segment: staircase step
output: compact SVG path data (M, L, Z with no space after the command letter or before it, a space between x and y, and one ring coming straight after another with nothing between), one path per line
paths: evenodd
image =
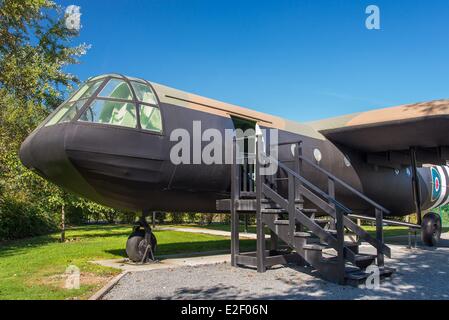
M296 237L303 238L307 238L312 237L312 234L307 232L295 232L294 235Z
M264 214L277 214L286 213L287 211L283 209L269 208L267 209L262 209L261 213L262 212Z
M249 199L256 198L256 192L249 192L244 191L240 192L240 198L243 199Z
M375 261L376 257L377 256L365 254L357 254L355 260L355 265L360 268L363 269L365 269Z
M359 271L346 272L345 276L347 284L356 286L364 282L371 274L363 271L361 270L357 270ZM392 268L385 267L381 267L380 269L379 267L379 274L381 279L388 277L390 277L396 270Z
M275 220L274 223L276 225L289 225L289 220Z
M262 209L262 213L267 214L276 214L285 213L289 212L287 210L275 207L271 208L268 208ZM301 209L302 212L306 214L312 214L317 212L317 210L315 209Z
M300 210L304 213L316 213L319 211L316 209L308 209L304 208Z
M328 248L329 247L319 244L307 244L303 246L304 251L305 250L308 250L321 251Z

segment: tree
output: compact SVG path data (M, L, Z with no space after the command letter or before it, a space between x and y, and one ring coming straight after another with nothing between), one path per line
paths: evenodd
M78 35L65 27L63 9L50 0L0 0L0 188L1 192L0 221L4 213L13 222L13 212L17 210L17 224L24 211L38 224L42 221L51 222L56 225L59 219L54 219L55 213L74 205L79 199L72 196L66 198L62 191L24 168L18 157L18 151L21 143L47 115L59 105L65 96L65 92L79 82L77 78L64 70L66 65L78 63L78 58L86 53L88 46L84 44L72 46L72 42ZM30 225L30 233L40 228ZM4 235L8 236L8 230L0 230ZM8 228L5 223L4 228Z

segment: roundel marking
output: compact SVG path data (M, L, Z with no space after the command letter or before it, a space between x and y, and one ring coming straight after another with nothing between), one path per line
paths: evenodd
M438 167L433 167L431 168L432 180L432 201L435 201L439 199L441 192L441 176L439 171L440 171Z
M431 206L432 209L437 207L441 205L443 202L447 192L445 168L443 167L437 166L439 167L432 167L431 169L432 181L432 195L431 199L434 203L432 207Z

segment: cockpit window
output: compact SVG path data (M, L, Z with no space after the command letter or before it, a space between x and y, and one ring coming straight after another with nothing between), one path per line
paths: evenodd
M121 126L132 128L136 128L137 123L136 116L136 106L132 103L121 102L115 101L99 100L95 100L86 110L81 116L79 120L81 121L112 125Z
M45 124L47 127L61 123L65 123L77 120L81 122L102 124L139 129L155 133L162 133L163 128L161 112L158 103L157 97L149 83L141 79L125 77L120 75L112 74L91 78L74 93L71 98L54 111Z
M81 101L73 102L68 102L64 104L58 109L54 115L45 125L46 127L51 126L56 124L69 122L74 119L79 110L81 109L86 101L87 100L79 100Z
M113 77L122 78L122 76L118 74L103 74L105 75L101 75L89 78L88 81L89 82L90 82L106 78L107 77Z
M115 79L111 79L107 84L102 90L99 95L100 97L111 98L126 100L133 100L132 95L130 88L127 83L121 80Z
M146 105L140 105L140 120L141 128L145 130L148 130L157 132L161 132L162 130L162 125L161 114L159 109L155 107Z
M82 99L86 99L93 95L99 87L101 85L102 81L97 81L95 82L91 82L83 85L73 96L70 100L71 101L76 101Z
M156 105L157 103L155 96L149 86L145 84L133 81L131 83L135 92L136 95L139 101L142 102L151 104Z

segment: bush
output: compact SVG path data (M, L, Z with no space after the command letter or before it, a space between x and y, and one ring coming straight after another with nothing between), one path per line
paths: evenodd
M213 222L215 215L216 214L209 214L205 213L207 214L201 214L201 217L200 224L205 225L209 225Z
M185 220L185 213L170 213L171 223L176 224L183 224Z
M41 212L36 207L32 206L28 203L20 202L14 199L7 198L0 201L0 240L9 240L29 237L46 234L56 231L58 229L56 220L50 217L50 215Z
M66 208L66 224L71 225L81 225L86 223L87 221L85 214L82 208L76 207L71 206L71 207Z
M164 212L157 212L156 215L156 219L157 223L162 224L166 221L167 217L167 214Z

